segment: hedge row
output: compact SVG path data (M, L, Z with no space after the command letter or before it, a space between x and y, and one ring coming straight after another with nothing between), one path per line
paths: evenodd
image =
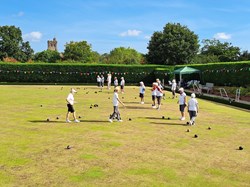
M202 74L202 78L204 82L210 82L214 83L219 86L242 86L247 87L245 86L250 85L250 61L246 62L237 62L219 63L215 63L200 65L192 65L191 67L201 70Z
M228 62L220 63L198 64L191 64L187 66L192 67L201 70L201 80L204 85L207 81L213 83L218 86L241 86L246 87L250 85L250 61L246 61L248 62ZM157 68L155 72L156 76L160 76L164 74L165 73L167 73L168 78L172 79L174 76L173 71L182 67L184 67L187 65L180 65L170 68L171 67L163 68ZM189 78L195 75L193 75L183 75L184 79L186 78L191 79Z
M143 81L146 83L150 83L156 79L154 72L154 70L160 66L156 65L110 65L100 64L102 65L94 64L20 64L0 63L0 82L15 82L38 83L95 83L97 75L103 74L106 79L108 73L111 73L113 77L117 77L119 79L124 76L127 83L138 83L139 81Z
M185 65L171 66L149 65L118 65L96 64L49 64L45 63L37 64L25 64L19 63L15 64L11 63L0 63L0 82L16 82L39 83L96 83L96 76L102 74L106 77L107 73L112 73L112 76L120 78L124 76L127 83L138 83L139 81L143 81L147 84L151 84L157 78L163 79L166 81L173 79L174 76L173 71L184 66ZM231 86L245 86L250 85L250 62L232 62L228 63L220 63L202 64L188 65L189 66L201 70L202 74L202 83L211 82L218 86L222 85Z

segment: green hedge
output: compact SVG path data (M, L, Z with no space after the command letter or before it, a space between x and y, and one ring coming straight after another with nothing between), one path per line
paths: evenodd
M185 65L171 66L149 65L131 65L87 64L49 64L45 63L25 64L19 63L15 64L11 63L2 63L0 65L0 82L15 82L38 83L96 83L96 76L102 74L106 77L107 73L111 72L113 77L125 77L126 83L136 83L143 81L147 84L151 84L157 78L164 79L165 81L172 80L174 76L173 71L184 66ZM202 83L211 82L216 85L231 86L241 86L245 87L250 84L250 61L246 62L215 63L205 64L191 64L187 66L201 70L202 74Z
M157 68L155 72L156 76L160 77L164 77L167 79L165 80L170 80L174 78L174 76L173 71L182 67L187 66L195 68L201 70L201 76L203 85L207 82L209 82L213 83L218 86L237 86L237 87L241 86L246 87L250 85L250 61L246 61L248 62L229 62L217 63L201 64L179 65L170 67L162 68ZM186 77L190 78L193 75L184 75L184 79Z
M166 85L166 81L172 80L174 77L173 70L174 72L175 67L173 66L167 66L163 68L156 68L154 72L155 76L156 77L160 79L160 80L164 79Z
M38 83L96 83L96 76L103 74L106 79L107 73L112 73L112 77L118 77L119 80L122 77L124 77L127 83L137 83L143 81L146 83L150 83L154 81L156 77L155 78L154 69L160 66L156 65L117 65L95 64L47 64L43 63L39 64L24 64L20 63L16 64L8 63L0 63L0 82L15 82Z
M209 82L215 83L215 85L220 86L242 86L247 87L245 86L250 85L250 61L246 62L240 62L216 63L212 63L200 65L191 65L189 66L200 70L201 70L202 74L202 78L204 83Z

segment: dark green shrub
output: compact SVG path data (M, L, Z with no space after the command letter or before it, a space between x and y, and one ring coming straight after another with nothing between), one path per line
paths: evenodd
M0 63L0 82L22 82L45 83L96 83L96 76L102 74L106 77L107 73L111 73L113 77L117 76L119 80L122 77L124 77L127 83L137 83L143 81L146 83L150 83L155 80L154 69L160 66L152 65L116 65L94 64L49 64L45 63L39 64L40 63L30 64L22 64L20 63L16 64L4 63Z
M44 83L95 83L97 74L102 74L106 77L107 73L112 73L113 78L115 75L119 79L124 76L127 83L136 83L143 81L147 84L151 84L156 78L163 79L166 81L174 79L173 70L184 66L172 66L150 65L130 65L86 64L81 64L71 63L67 64L61 63L52 64L44 63L27 64L17 63L14 64L10 63L0 63L0 82L21 82ZM247 87L250 83L250 62L232 62L228 63L195 64L193 64L188 66L201 70L202 74L202 83L211 82L218 86L238 86Z

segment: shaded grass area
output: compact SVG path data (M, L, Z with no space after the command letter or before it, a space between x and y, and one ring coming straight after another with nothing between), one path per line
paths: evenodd
M79 92L74 96L77 102L75 106L78 119L82 122L65 124L66 106L65 100L71 86L1 86L0 92L0 101L2 110L0 118L0 154L0 186L250 186L250 140L249 111L240 110L199 99L200 111L195 127L185 126L186 122L178 121L179 115L177 99L170 99L171 93L166 91L166 99L159 111L151 108L151 92L147 87L144 105L139 104L138 87L126 87L125 94L120 94L120 98L127 106L126 108L120 107L123 123L109 123L108 118L112 111L112 90L104 90L100 93L98 88L91 86L73 86ZM245 150L239 151L238 146L243 146ZM98 107L89 107L98 103ZM194 139L194 134L200 135ZM71 149L65 149L69 145ZM188 128L191 132L186 132Z

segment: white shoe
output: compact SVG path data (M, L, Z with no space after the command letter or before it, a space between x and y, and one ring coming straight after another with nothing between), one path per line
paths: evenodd
M71 123L73 121L67 120L66 119L66 123Z
M151 107L154 108L158 108L155 106Z
M79 123L80 121L76 119L77 120L74 120L75 123Z
M144 102L141 102L141 104L144 104Z
M180 119L181 121L185 120L185 117L181 117Z
M109 119L109 122L112 123L113 122L112 119Z
M123 122L123 120L118 120L118 122Z

